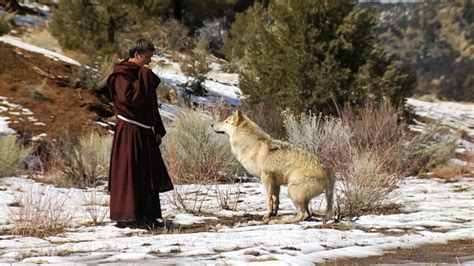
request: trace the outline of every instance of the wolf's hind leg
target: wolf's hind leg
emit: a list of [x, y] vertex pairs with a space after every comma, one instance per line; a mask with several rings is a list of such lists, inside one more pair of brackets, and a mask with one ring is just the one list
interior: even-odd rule
[[297, 209], [297, 214], [291, 219], [285, 222], [288, 223], [293, 223], [302, 221], [307, 219], [310, 217], [309, 206], [309, 202], [311, 199], [310, 197], [308, 198], [303, 191], [305, 189], [301, 186], [295, 185], [291, 185], [291, 183], [288, 187], [288, 193], [294, 204]]

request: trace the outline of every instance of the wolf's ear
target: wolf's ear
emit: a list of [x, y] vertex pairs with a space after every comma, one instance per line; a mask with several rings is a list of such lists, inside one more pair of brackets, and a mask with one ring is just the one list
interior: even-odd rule
[[242, 113], [241, 112], [239, 108], [238, 108], [236, 112], [235, 121], [238, 125], [243, 119]]

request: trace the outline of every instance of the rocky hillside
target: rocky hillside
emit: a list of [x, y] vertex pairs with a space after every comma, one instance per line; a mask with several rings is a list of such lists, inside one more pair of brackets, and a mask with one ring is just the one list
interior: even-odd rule
[[97, 130], [101, 131], [105, 129], [97, 123], [102, 117], [110, 115], [110, 106], [98, 95], [89, 90], [84, 90], [80, 88], [76, 88], [73, 68], [72, 64], [47, 57], [40, 53], [36, 53], [13, 46], [4, 42], [0, 41], [0, 57], [2, 61], [0, 67], [0, 116], [7, 117], [9, 122], [8, 126], [28, 139], [34, 137], [52, 140], [68, 130], [69, 133], [79, 135], [86, 132]]

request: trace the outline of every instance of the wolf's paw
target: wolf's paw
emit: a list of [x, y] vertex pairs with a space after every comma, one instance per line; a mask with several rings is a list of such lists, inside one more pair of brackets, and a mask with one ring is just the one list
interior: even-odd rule
[[268, 223], [274, 219], [276, 215], [272, 213], [267, 213], [263, 216], [262, 220], [264, 223]]

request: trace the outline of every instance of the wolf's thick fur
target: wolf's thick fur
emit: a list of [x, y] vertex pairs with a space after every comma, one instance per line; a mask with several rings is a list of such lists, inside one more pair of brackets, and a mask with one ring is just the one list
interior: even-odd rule
[[335, 178], [332, 172], [322, 164], [319, 157], [296, 147], [289, 143], [273, 139], [251, 120], [239, 111], [228, 117], [225, 121], [211, 125], [216, 133], [226, 133], [229, 137], [232, 152], [249, 173], [261, 178], [267, 193], [267, 211], [264, 217], [264, 221], [268, 221], [271, 216], [276, 216], [279, 205], [279, 194], [281, 185], [288, 185], [288, 192], [290, 197], [297, 209], [297, 214], [291, 219], [283, 222], [292, 223], [302, 221], [310, 217], [308, 205], [311, 199], [325, 191], [327, 203], [326, 218], [332, 215], [333, 197]]

